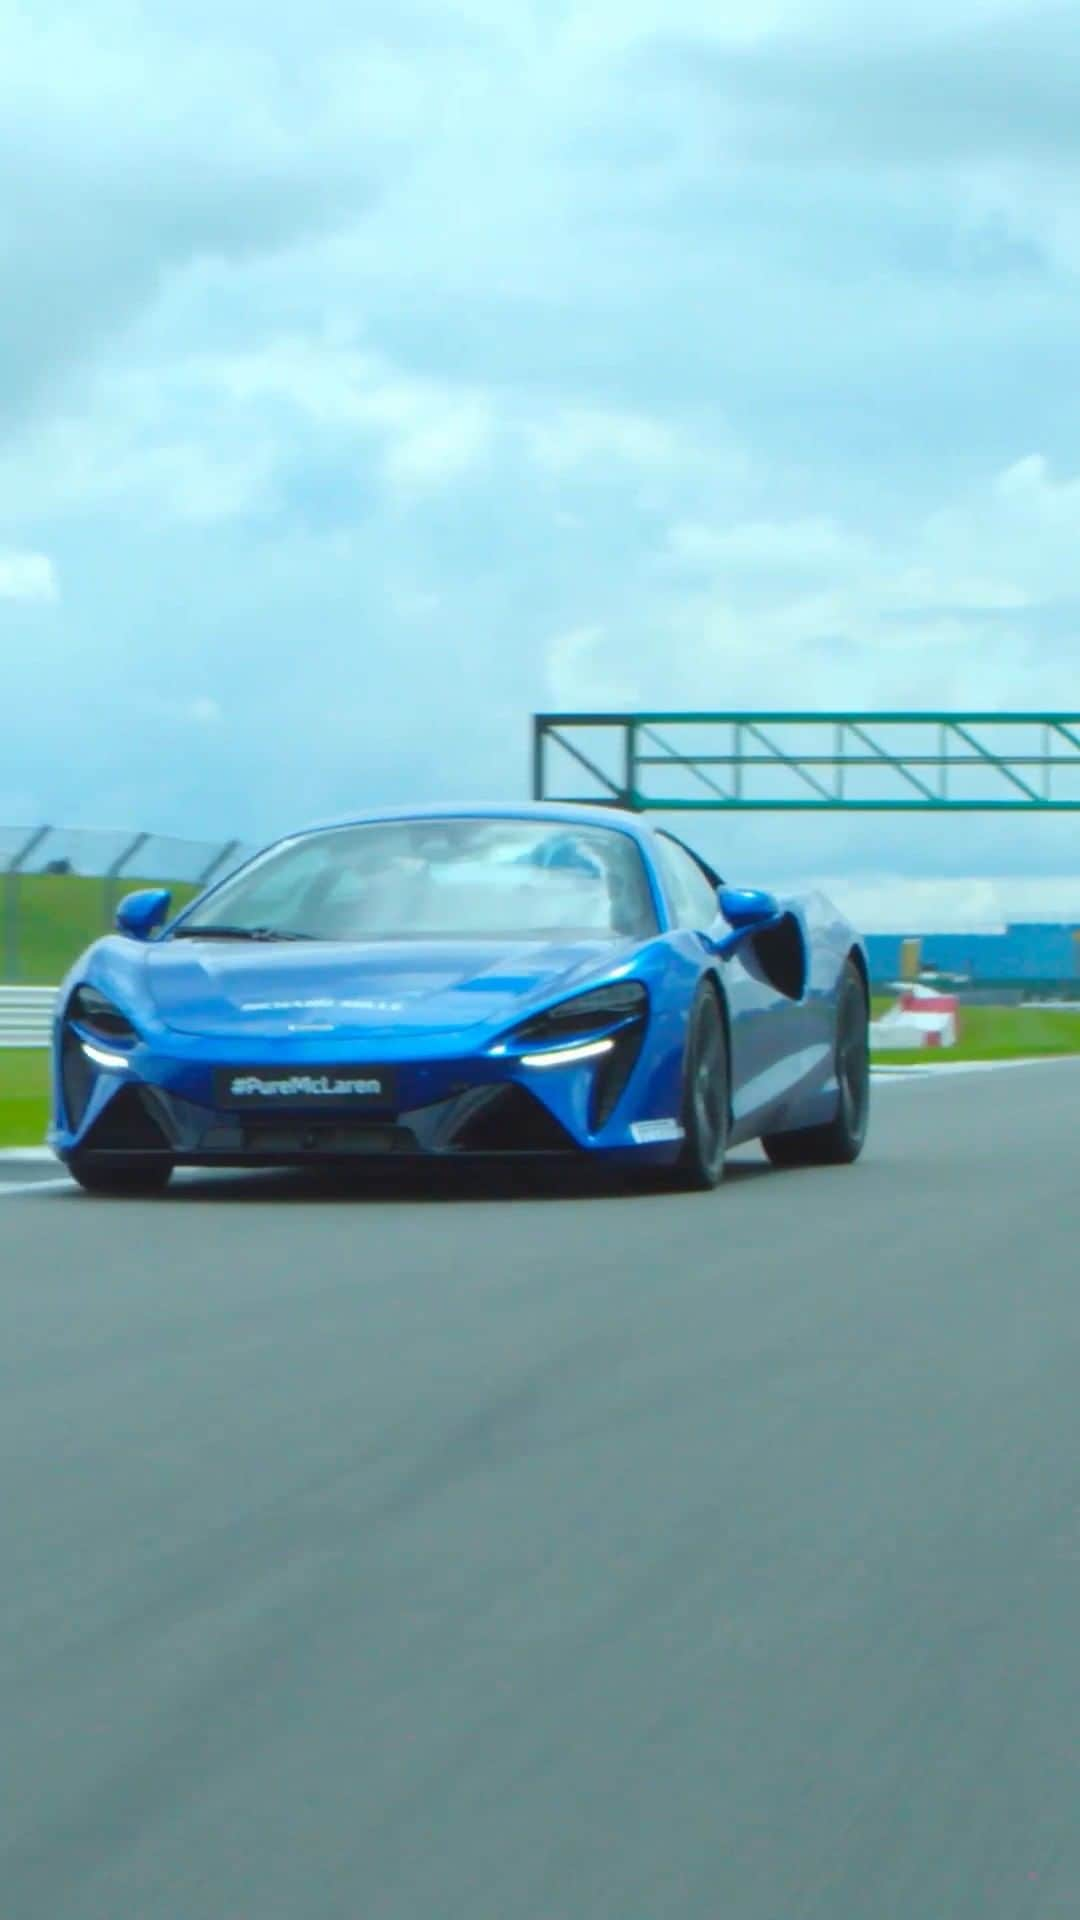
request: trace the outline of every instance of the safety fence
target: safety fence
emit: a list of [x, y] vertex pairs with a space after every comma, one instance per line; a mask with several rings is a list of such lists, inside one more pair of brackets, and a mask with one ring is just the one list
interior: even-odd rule
[[1, 986], [0, 991], [0, 1048], [44, 1048], [50, 1043], [53, 1011], [57, 996], [55, 987]]
[[80, 951], [112, 926], [118, 901], [126, 890], [142, 885], [168, 885], [178, 906], [240, 864], [251, 851], [237, 840], [201, 841], [134, 831], [114, 832], [42, 826], [31, 829], [0, 828], [0, 982], [43, 985], [61, 979]]

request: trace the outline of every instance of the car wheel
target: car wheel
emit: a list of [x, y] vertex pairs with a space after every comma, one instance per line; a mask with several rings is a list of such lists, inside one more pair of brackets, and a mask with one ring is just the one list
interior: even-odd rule
[[171, 1160], [158, 1158], [137, 1161], [97, 1160], [92, 1156], [75, 1155], [68, 1161], [68, 1170], [79, 1185], [87, 1192], [94, 1195], [116, 1197], [149, 1197], [164, 1191], [172, 1175], [173, 1167]]
[[839, 1089], [839, 1103], [836, 1117], [826, 1125], [763, 1136], [762, 1144], [770, 1161], [778, 1167], [853, 1164], [862, 1152], [868, 1127], [870, 1094], [869, 1020], [865, 986], [857, 967], [849, 960], [841, 984], [837, 1015], [836, 1072]]
[[707, 1191], [717, 1187], [723, 1175], [730, 1121], [730, 1088], [728, 1054], [723, 1016], [717, 993], [708, 982], [701, 983], [691, 1010], [685, 1060], [681, 1119], [685, 1136], [680, 1156], [674, 1170], [674, 1185], [683, 1190]]

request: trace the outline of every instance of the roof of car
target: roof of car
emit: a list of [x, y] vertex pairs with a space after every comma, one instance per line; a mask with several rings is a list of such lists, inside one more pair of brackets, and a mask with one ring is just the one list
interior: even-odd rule
[[397, 821], [448, 818], [531, 819], [575, 826], [609, 826], [642, 839], [651, 831], [649, 824], [641, 815], [617, 807], [596, 803], [510, 801], [498, 803], [488, 802], [474, 804], [459, 802], [377, 808], [321, 820], [306, 827], [302, 831], [313, 832], [351, 826]]

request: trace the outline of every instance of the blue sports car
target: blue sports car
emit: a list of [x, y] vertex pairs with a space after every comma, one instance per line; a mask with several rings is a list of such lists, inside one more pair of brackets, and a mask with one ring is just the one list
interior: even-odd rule
[[55, 1022], [53, 1149], [88, 1192], [144, 1195], [164, 1189], [175, 1166], [240, 1167], [346, 1162], [373, 1156], [588, 1156], [701, 1190], [718, 1184], [729, 1146], [757, 1138], [777, 1166], [855, 1161], [865, 1139], [869, 1097], [867, 956], [856, 932], [820, 895], [789, 900], [725, 886], [704, 860], [644, 819], [598, 806], [512, 805], [381, 812], [305, 831], [274, 844], [169, 920], [168, 892], [133, 893], [119, 907], [116, 933], [90, 947], [62, 985]]

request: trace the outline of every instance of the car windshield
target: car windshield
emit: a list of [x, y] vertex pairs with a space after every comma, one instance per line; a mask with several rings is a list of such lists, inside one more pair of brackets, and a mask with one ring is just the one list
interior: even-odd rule
[[302, 936], [331, 941], [399, 940], [474, 937], [647, 937], [657, 926], [645, 864], [634, 838], [617, 829], [514, 818], [450, 818], [395, 821], [330, 830], [277, 845], [224, 885], [176, 931], [187, 936], [282, 938]]

